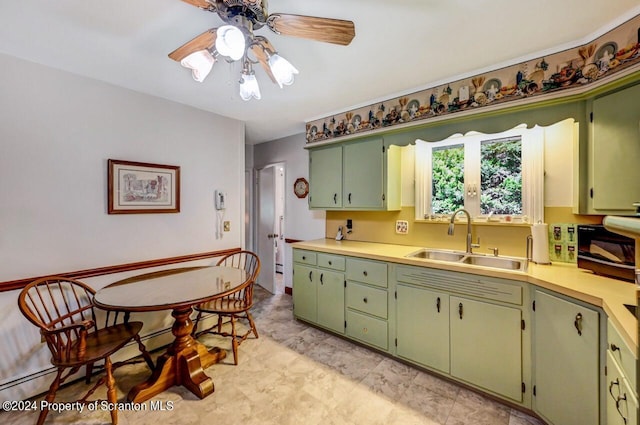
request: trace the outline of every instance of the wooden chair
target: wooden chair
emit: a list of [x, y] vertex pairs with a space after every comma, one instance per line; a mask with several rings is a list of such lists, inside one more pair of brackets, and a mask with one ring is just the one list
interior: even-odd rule
[[[51, 362], [57, 369], [57, 374], [45, 398], [48, 403], [53, 402], [57, 390], [66, 379], [77, 372], [82, 366], [86, 367], [86, 382], [89, 383], [94, 364], [103, 360], [106, 376], [101, 377], [79, 402], [85, 402], [101, 384], [106, 384], [108, 401], [115, 404], [117, 400], [113, 369], [122, 363], [112, 364], [110, 356], [129, 342], [135, 340], [146, 362], [152, 370], [154, 366], [150, 356], [140, 339], [139, 334], [143, 324], [137, 321], [129, 322], [127, 313], [121, 321], [118, 312], [104, 312], [103, 326], [99, 326], [93, 303], [94, 289], [77, 280], [54, 276], [36, 280], [24, 287], [19, 296], [18, 302], [20, 310], [29, 321], [40, 328], [40, 332], [52, 354]], [[48, 409], [43, 409], [38, 418], [37, 425], [43, 424], [48, 413]], [[117, 424], [117, 410], [111, 410], [111, 419], [113, 424]]]
[[[225, 256], [216, 265], [244, 269], [248, 275], [247, 280], [229, 295], [194, 307], [197, 313], [192, 334], [195, 338], [206, 333], [215, 334], [232, 338], [232, 349], [234, 357], [234, 364], [238, 365], [238, 347], [252, 332], [257, 339], [258, 333], [250, 310], [253, 304], [253, 287], [260, 270], [260, 261], [257, 255], [249, 251], [242, 251]], [[217, 324], [200, 332], [197, 331], [198, 324], [204, 313], [218, 314]], [[236, 323], [237, 319], [247, 319], [250, 330], [239, 336], [236, 331]], [[231, 333], [222, 331], [222, 326], [231, 323]]]

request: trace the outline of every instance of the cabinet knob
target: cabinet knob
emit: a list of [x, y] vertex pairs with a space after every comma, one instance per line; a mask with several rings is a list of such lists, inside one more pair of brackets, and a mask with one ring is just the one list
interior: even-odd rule
[[364, 303], [366, 304], [368, 301], [367, 297], [364, 297], [363, 300]]
[[615, 351], [620, 350], [620, 346], [619, 348], [616, 344], [611, 343], [613, 344], [610, 345], [611, 351]]
[[328, 261], [328, 265], [332, 265], [332, 261]]
[[302, 260], [306, 260], [306, 256], [302, 256]]
[[366, 270], [364, 272], [363, 270], [363, 275], [366, 276], [368, 276], [368, 274]]

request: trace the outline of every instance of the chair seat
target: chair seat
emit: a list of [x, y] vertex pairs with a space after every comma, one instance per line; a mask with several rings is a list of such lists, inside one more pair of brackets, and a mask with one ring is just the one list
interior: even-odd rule
[[231, 296], [219, 299], [217, 299], [195, 306], [194, 310], [209, 313], [219, 313], [223, 314], [228, 313], [240, 313], [245, 311], [251, 307], [244, 298]]
[[82, 365], [103, 359], [120, 349], [136, 336], [140, 331], [143, 325], [142, 322], [135, 321], [107, 327], [91, 333], [88, 333], [86, 337], [86, 349], [83, 357], [78, 357], [77, 350], [78, 340], [73, 344], [69, 358], [58, 361], [52, 358], [52, 363], [57, 366], [61, 366], [70, 367]]

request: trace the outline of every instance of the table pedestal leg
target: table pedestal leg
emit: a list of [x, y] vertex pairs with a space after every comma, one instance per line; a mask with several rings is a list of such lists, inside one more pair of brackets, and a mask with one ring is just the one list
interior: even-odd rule
[[214, 392], [213, 380], [204, 373], [204, 369], [218, 362], [226, 357], [226, 351], [216, 347], [209, 350], [202, 344], [196, 341], [191, 335], [193, 324], [189, 316], [193, 310], [189, 307], [189, 309], [175, 310], [171, 313], [175, 320], [172, 328], [172, 332], [175, 338], [173, 343], [162, 356], [158, 358], [156, 367], [149, 379], [131, 389], [128, 395], [128, 400], [132, 402], [141, 403], [175, 385], [183, 385], [201, 399]]

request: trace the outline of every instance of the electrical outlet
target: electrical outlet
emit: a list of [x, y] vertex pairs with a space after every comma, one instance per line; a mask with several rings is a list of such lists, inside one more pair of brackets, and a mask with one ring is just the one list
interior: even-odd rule
[[396, 233], [399, 234], [407, 234], [408, 232], [408, 221], [404, 220], [397, 220], [396, 223]]
[[224, 221], [223, 224], [223, 231], [225, 232], [229, 232], [230, 230], [230, 221]]

